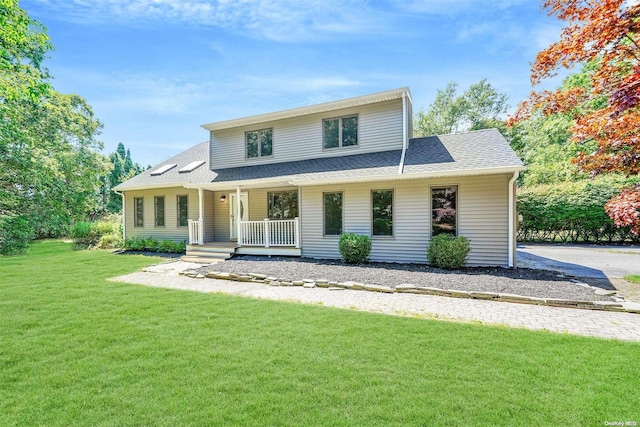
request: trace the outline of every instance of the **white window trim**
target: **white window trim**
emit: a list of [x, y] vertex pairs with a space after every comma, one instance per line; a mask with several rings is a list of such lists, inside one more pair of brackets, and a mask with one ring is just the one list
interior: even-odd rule
[[[360, 125], [359, 114], [352, 114], [343, 116], [326, 118], [322, 119], [322, 151], [329, 151], [347, 149], [352, 149], [356, 148], [360, 146]], [[354, 116], [357, 120], [357, 126], [356, 130], [357, 134], [356, 145], [342, 146], [342, 120], [348, 118], [353, 118]], [[325, 137], [324, 122], [330, 120], [338, 120], [338, 147], [325, 147], [324, 143]]]
[[[273, 128], [263, 128], [261, 129], [257, 129], [245, 131], [244, 136], [245, 160], [253, 160], [267, 158], [271, 158], [275, 156], [273, 156], [274, 148], [274, 132]], [[271, 131], [271, 140], [272, 138], [271, 145], [272, 143], [271, 150], [271, 155], [262, 155], [260, 143], [258, 139], [258, 156], [252, 157], [248, 156], [247, 138], [247, 134], [254, 132], [260, 132], [263, 131]]]
[[[154, 196], [154, 227], [157, 228], [165, 228], [166, 226], [166, 198], [163, 194], [159, 196]], [[157, 221], [158, 217], [157, 212], [157, 199], [159, 198], [163, 198], [163, 225], [157, 225]]]
[[[345, 222], [345, 190], [336, 190], [334, 191], [326, 191], [322, 192], [322, 236], [328, 238], [339, 238], [341, 234], [345, 232], [345, 226], [344, 228]], [[338, 234], [326, 234], [326, 215], [325, 198], [325, 194], [332, 194], [335, 193], [342, 193], [342, 207], [341, 211], [342, 223], [341, 232]]]
[[[176, 196], [176, 226], [179, 228], [187, 228], [188, 226], [189, 210], [189, 198], [188, 194], [179, 194], [177, 195]], [[179, 204], [180, 197], [186, 197], [187, 199], [187, 224], [183, 226], [180, 225], [180, 202]]]
[[[144, 228], [144, 197], [134, 197], [133, 200], [134, 207], [133, 210], [134, 215], [133, 219], [134, 227], [140, 228]], [[142, 214], [142, 225], [138, 225], [137, 220], [139, 210], [138, 209], [137, 204], [137, 200], [142, 200], [142, 208], [141, 206]]]
[[[372, 188], [370, 191], [370, 235], [372, 239], [395, 239], [395, 222], [396, 203], [395, 188]], [[373, 192], [379, 192], [382, 191], [391, 191], [392, 195], [392, 235], [374, 235], [373, 219]]]
[[459, 222], [460, 186], [459, 184], [445, 184], [441, 185], [431, 185], [429, 188], [429, 238], [433, 238], [433, 225], [432, 221], [433, 207], [433, 198], [432, 193], [433, 189], [440, 189], [452, 187], [456, 187], [456, 224], [455, 237], [459, 237]]

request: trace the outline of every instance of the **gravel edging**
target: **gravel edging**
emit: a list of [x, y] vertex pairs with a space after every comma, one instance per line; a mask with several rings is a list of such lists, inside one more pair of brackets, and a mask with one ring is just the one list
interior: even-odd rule
[[490, 268], [467, 268], [456, 272], [431, 268], [425, 265], [413, 264], [374, 263], [362, 265], [346, 265], [339, 261], [298, 258], [243, 256], [195, 269], [187, 270], [181, 273], [190, 277], [248, 281], [276, 286], [325, 287], [333, 290], [354, 289], [378, 292], [423, 294], [566, 307], [618, 311], [639, 312], [632, 309], [625, 309], [620, 303], [621, 299], [601, 294], [614, 294], [615, 291], [602, 290], [563, 276], [557, 273], [543, 270]]

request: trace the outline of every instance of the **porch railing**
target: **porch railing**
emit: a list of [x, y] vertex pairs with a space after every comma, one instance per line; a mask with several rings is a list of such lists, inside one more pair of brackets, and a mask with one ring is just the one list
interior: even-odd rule
[[268, 247], [272, 246], [300, 248], [300, 228], [299, 218], [284, 220], [274, 220], [266, 219], [262, 221], [240, 221], [240, 233], [238, 241], [241, 246], [261, 246]]
[[202, 227], [202, 221], [196, 220], [188, 220], [189, 236], [189, 244], [193, 244], [204, 245], [204, 235]]

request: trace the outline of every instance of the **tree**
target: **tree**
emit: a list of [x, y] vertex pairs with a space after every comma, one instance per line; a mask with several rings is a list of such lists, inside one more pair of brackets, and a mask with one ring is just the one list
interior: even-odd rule
[[[588, 84], [560, 88], [555, 91], [533, 92], [528, 100], [520, 105], [517, 112], [510, 120], [510, 124], [527, 119], [538, 110], [547, 115], [559, 113], [571, 115], [575, 122], [571, 128], [571, 140], [581, 148], [574, 161], [580, 168], [593, 176], [608, 173], [639, 174], [640, 159], [640, 4], [621, 0], [545, 0], [543, 4], [550, 14], [566, 22], [559, 41], [539, 52], [533, 65], [531, 79], [534, 86], [552, 75], [558, 68], [569, 68], [580, 64], [593, 66], [592, 72], [588, 74]], [[640, 196], [640, 186], [626, 189], [607, 203], [607, 211], [618, 226], [632, 225], [635, 233], [640, 233], [640, 218], [637, 207]]]
[[66, 95], [56, 92], [50, 84], [48, 71], [42, 65], [47, 52], [53, 48], [43, 26], [29, 17], [18, 5], [16, 0], [0, 0], [0, 254], [22, 251], [32, 236], [56, 236], [64, 234], [72, 220], [80, 219], [100, 208], [100, 177], [107, 173], [108, 164], [99, 152], [103, 145], [97, 140], [101, 125], [84, 99], [76, 95]]
[[417, 115], [415, 129], [416, 133], [422, 136], [453, 133], [474, 130], [484, 129], [496, 127], [503, 130], [503, 120], [499, 118], [508, 110], [508, 100], [507, 95], [498, 93], [485, 78], [472, 85], [462, 95], [457, 96], [458, 83], [450, 82], [444, 90], [438, 90], [436, 98], [426, 112], [420, 111]]
[[119, 143], [115, 152], [109, 154], [109, 159], [112, 165], [112, 169], [108, 173], [104, 181], [104, 187], [103, 192], [107, 211], [113, 213], [122, 211], [122, 196], [112, 191], [111, 189], [145, 170], [142, 166], [132, 161], [131, 157], [130, 150], [125, 148], [124, 144]]

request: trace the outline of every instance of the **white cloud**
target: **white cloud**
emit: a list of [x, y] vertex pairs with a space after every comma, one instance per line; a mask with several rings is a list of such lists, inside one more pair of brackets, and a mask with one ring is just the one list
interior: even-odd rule
[[482, 10], [488, 8], [503, 10], [515, 5], [532, 1], [530, 0], [458, 0], [454, 1], [450, 0], [389, 0], [392, 5], [399, 9], [414, 13], [422, 13], [436, 15], [454, 15], [458, 13], [465, 12]]
[[364, 0], [312, 0], [300, 1], [272, 0], [78, 0], [29, 0], [25, 2], [35, 4], [60, 19], [86, 24], [116, 22], [124, 23], [185, 22], [196, 25], [220, 27], [227, 30], [284, 41], [314, 39], [331, 34], [341, 34], [358, 33], [362, 31], [374, 31], [379, 24], [379, 20]]

